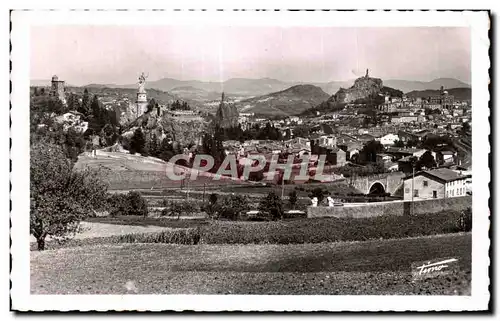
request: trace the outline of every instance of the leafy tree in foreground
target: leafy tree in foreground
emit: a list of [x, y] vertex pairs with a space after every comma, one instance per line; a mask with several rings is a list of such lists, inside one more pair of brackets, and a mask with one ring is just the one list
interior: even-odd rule
[[100, 209], [105, 204], [107, 187], [100, 179], [97, 172], [89, 170], [79, 171], [73, 171], [71, 163], [65, 156], [60, 146], [44, 142], [36, 142], [31, 146], [30, 173], [30, 233], [36, 238], [39, 251], [45, 249], [45, 240], [48, 235], [57, 238], [63, 238], [78, 231], [80, 221], [92, 215], [93, 211]]

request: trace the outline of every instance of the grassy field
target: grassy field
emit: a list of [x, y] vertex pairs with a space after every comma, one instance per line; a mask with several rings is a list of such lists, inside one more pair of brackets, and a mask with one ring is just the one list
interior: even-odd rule
[[[124, 294], [128, 293], [153, 294], [350, 294], [470, 294], [471, 248], [471, 233], [462, 233], [439, 236], [360, 242], [283, 245], [194, 245], [138, 244], [93, 246], [31, 253], [31, 292], [39, 294], [53, 293], [62, 294]], [[444, 257], [454, 257], [459, 259], [461, 272], [424, 280], [412, 281], [411, 264], [418, 261], [436, 259]]]

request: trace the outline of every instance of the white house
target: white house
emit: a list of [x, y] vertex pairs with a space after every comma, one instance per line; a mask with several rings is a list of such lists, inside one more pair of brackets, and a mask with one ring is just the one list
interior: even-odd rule
[[404, 200], [415, 200], [457, 197], [467, 195], [468, 190], [467, 181], [472, 176], [466, 175], [461, 175], [452, 170], [444, 168], [417, 172], [414, 176], [410, 175], [404, 178]]
[[395, 141], [399, 140], [399, 139], [398, 135], [394, 134], [388, 134], [379, 138], [380, 143], [385, 146], [389, 146], [394, 145]]

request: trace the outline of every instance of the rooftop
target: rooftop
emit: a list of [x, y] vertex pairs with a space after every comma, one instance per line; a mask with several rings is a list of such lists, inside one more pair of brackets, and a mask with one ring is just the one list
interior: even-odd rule
[[[441, 168], [437, 169], [424, 171], [421, 171], [417, 173], [415, 173], [415, 176], [422, 175], [429, 177], [435, 178], [440, 181], [445, 182], [449, 182], [461, 179], [467, 178], [468, 176], [461, 175], [454, 171], [446, 168]], [[406, 179], [404, 180], [412, 178], [412, 175], [410, 175], [404, 178]]]

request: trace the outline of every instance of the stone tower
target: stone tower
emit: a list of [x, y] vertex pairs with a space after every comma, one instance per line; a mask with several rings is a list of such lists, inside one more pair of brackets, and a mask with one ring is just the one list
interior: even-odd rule
[[53, 96], [59, 98], [64, 105], [66, 105], [65, 92], [65, 82], [59, 80], [57, 75], [53, 75], [51, 82], [51, 85], [50, 96]]
[[139, 76], [138, 91], [136, 95], [136, 101], [135, 101], [137, 113], [137, 117], [143, 114], [147, 109], [148, 102], [147, 100], [147, 96], [145, 88], [146, 80], [147, 77], [143, 73]]

